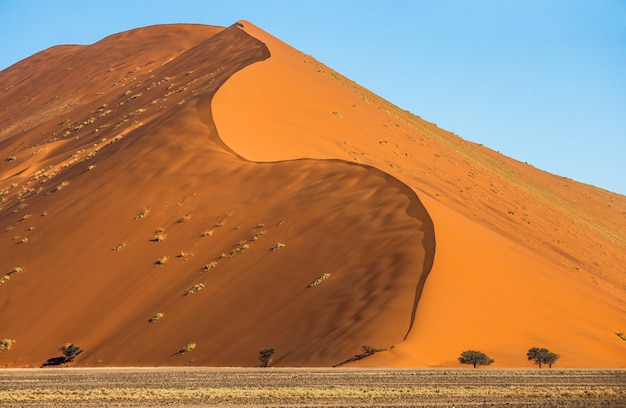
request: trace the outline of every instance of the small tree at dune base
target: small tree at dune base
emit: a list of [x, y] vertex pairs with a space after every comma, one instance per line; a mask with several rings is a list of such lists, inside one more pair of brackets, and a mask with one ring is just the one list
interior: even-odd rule
[[269, 348], [261, 348], [259, 351], [259, 360], [261, 363], [261, 367], [267, 367], [271, 362], [272, 357], [275, 353], [276, 352], [275, 348], [271, 347]]
[[554, 363], [560, 358], [560, 355], [550, 351], [545, 348], [533, 347], [527, 351], [527, 357], [529, 361], [534, 361], [535, 364], [542, 368], [542, 364], [547, 364], [551, 368]]
[[67, 362], [72, 362], [74, 359], [76, 357], [84, 351], [81, 348], [77, 346], [73, 343], [67, 343], [66, 345], [61, 348], [61, 350], [64, 356], [64, 361]]
[[489, 365], [495, 362], [495, 360], [491, 359], [484, 353], [480, 351], [472, 350], [463, 351], [458, 359], [461, 364], [471, 364], [475, 368], [478, 366]]

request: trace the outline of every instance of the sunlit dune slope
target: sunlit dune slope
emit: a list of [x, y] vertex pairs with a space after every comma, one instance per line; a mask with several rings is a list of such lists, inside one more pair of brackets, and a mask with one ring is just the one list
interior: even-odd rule
[[[94, 366], [157, 365], [258, 365], [259, 348], [275, 346], [274, 365], [303, 366], [347, 364], [381, 366], [458, 366], [457, 356], [464, 349], [480, 349], [496, 360], [496, 366], [530, 366], [524, 355], [531, 346], [546, 347], [562, 355], [558, 367], [619, 367], [626, 364], [626, 342], [615, 334], [626, 330], [626, 197], [549, 174], [463, 140], [390, 104], [245, 21], [226, 28], [191, 25], [154, 26], [117, 34], [89, 46], [62, 46], [46, 50], [0, 72], [0, 338], [17, 340], [0, 358], [0, 366], [39, 366], [60, 354], [60, 346], [71, 341], [85, 350], [72, 365]], [[353, 359], [365, 344], [384, 350], [362, 359]]]
[[247, 22], [244, 30], [267, 44], [272, 57], [235, 74], [216, 95], [213, 112], [221, 138], [248, 160], [272, 161], [303, 157], [322, 159], [332, 157], [379, 168], [407, 184], [419, 196], [434, 221], [437, 243], [435, 261], [425, 286], [412, 331], [406, 340], [392, 351], [359, 361], [365, 365], [454, 366], [461, 350], [480, 349], [490, 355], [499, 366], [527, 366], [526, 351], [533, 346], [546, 347], [562, 355], [558, 365], [571, 367], [622, 366], [626, 363], [626, 343], [615, 334], [626, 328], [626, 197], [544, 172], [462, 139], [400, 109], [374, 95], [306, 55], [290, 47]]
[[[152, 27], [110, 37], [89, 47], [65, 47], [48, 50], [1, 72], [2, 95], [1, 163], [0, 268], [6, 276], [0, 287], [0, 337], [17, 340], [10, 351], [0, 356], [0, 365], [38, 366], [60, 355], [59, 347], [70, 341], [85, 349], [74, 365], [257, 365], [260, 347], [276, 347], [276, 365], [333, 365], [354, 357], [365, 343], [387, 348], [400, 343], [410, 330], [422, 286], [434, 258], [433, 224], [416, 194], [403, 183], [374, 167], [335, 160], [300, 159], [273, 163], [257, 163], [243, 159], [221, 141], [212, 120], [211, 103], [215, 91], [236, 71], [270, 57], [266, 46], [235, 25], [226, 29], [197, 26]], [[191, 343], [196, 347], [187, 353], [177, 353]], [[147, 321], [162, 312], [157, 322]]]

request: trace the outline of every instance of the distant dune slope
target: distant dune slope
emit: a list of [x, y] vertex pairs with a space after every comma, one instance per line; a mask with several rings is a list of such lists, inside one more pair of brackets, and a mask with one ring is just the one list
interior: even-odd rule
[[410, 186], [419, 196], [433, 220], [437, 239], [437, 253], [417, 309], [415, 323], [406, 341], [387, 353], [380, 353], [359, 363], [368, 365], [431, 366], [454, 366], [460, 351], [471, 348], [485, 351], [501, 366], [526, 366], [526, 351], [533, 346], [546, 347], [562, 355], [557, 365], [571, 367], [621, 367], [626, 363], [626, 343], [615, 334], [626, 328], [626, 197], [543, 172], [478, 145], [467, 142], [386, 102], [306, 55], [277, 40], [248, 22], [243, 23], [245, 31], [267, 44], [272, 57], [237, 73], [216, 94], [213, 111], [221, 138], [242, 156], [255, 161], [274, 161], [298, 158], [338, 158], [379, 168]]
[[[228, 28], [179, 25], [150, 27], [112, 36], [90, 46], [56, 47], [33, 56], [0, 73], [0, 151], [4, 158], [0, 165], [0, 277], [0, 337], [17, 340], [10, 351], [0, 356], [2, 366], [39, 366], [60, 355], [59, 347], [70, 341], [85, 349], [74, 365], [256, 365], [260, 347], [276, 347], [275, 365], [335, 365], [360, 353], [362, 344], [386, 349], [402, 342], [411, 328], [422, 287], [432, 266], [435, 246], [432, 221], [414, 191], [385, 172], [371, 166], [336, 160], [296, 158], [269, 163], [249, 162], [223, 142], [216, 130], [211, 109], [213, 94], [238, 70], [271, 57], [266, 46], [236, 25]], [[190, 344], [188, 353], [178, 352]]]

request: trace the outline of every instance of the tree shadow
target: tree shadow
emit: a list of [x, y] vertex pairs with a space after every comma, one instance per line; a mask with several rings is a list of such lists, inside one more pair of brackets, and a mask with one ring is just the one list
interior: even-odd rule
[[47, 360], [41, 367], [42, 368], [49, 367], [58, 366], [67, 362], [67, 361], [65, 357], [52, 357]]

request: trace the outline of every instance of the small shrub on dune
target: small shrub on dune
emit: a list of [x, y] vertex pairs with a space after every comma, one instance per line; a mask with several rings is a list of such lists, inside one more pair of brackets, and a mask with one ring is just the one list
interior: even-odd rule
[[188, 296], [197, 292], [203, 289], [206, 286], [202, 283], [199, 283], [193, 286], [184, 293], [185, 296]]
[[328, 279], [331, 275], [330, 273], [325, 273], [309, 284], [308, 287], [314, 287], [320, 284]]
[[166, 234], [161, 232], [162, 233], [159, 233], [155, 234], [151, 240], [153, 242], [159, 242], [164, 241], [167, 235]]
[[159, 312], [154, 315], [148, 320], [149, 323], [153, 323], [160, 319], [164, 317], [164, 313]]
[[185, 216], [181, 218], [176, 222], [179, 223], [184, 223], [188, 221], [192, 217], [189, 215], [185, 215]]
[[194, 342], [190, 343], [189, 343], [178, 351], [176, 354], [180, 355], [185, 354], [195, 349], [196, 347], [196, 343]]
[[145, 218], [149, 213], [151, 211], [147, 208], [145, 208], [135, 217], [135, 221]]
[[286, 244], [283, 242], [277, 242], [271, 249], [272, 251], [276, 251], [285, 247], [286, 247]]
[[4, 284], [6, 281], [10, 280], [12, 276], [22, 271], [24, 269], [21, 267], [14, 267], [13, 269], [0, 278], [0, 285]]
[[16, 340], [12, 339], [7, 338], [0, 340], [0, 354], [3, 354], [9, 351], [16, 342]]

